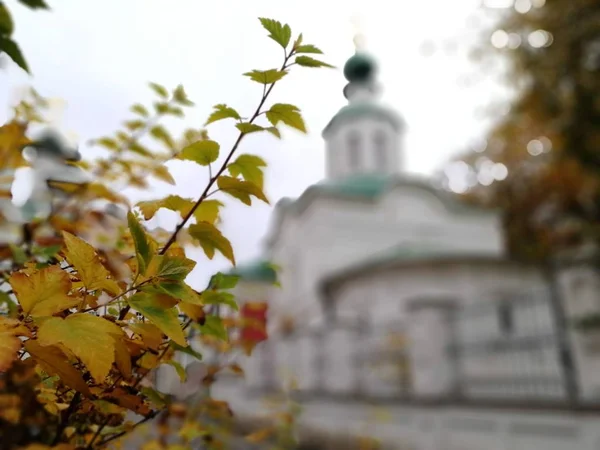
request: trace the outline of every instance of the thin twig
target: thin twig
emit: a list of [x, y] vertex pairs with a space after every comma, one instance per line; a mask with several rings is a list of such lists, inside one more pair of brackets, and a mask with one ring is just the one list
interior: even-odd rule
[[[235, 142], [221, 167], [214, 176], [210, 178], [206, 187], [194, 205], [178, 225], [165, 245], [158, 254], [164, 255], [171, 246], [175, 243], [178, 234], [183, 228], [197, 209], [207, 197], [210, 190], [214, 184], [226, 169], [230, 161], [242, 140], [247, 133], [240, 132]], [[265, 102], [276, 83], [277, 82], [272, 82], [267, 90], [266, 83], [263, 88], [263, 94], [259, 104], [249, 121], [250, 124], [258, 117]], [[288, 57], [287, 55], [280, 70], [284, 70], [288, 67], [287, 64], [291, 53]]]

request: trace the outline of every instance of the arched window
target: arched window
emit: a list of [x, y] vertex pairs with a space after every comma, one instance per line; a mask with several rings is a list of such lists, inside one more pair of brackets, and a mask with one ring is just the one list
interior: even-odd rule
[[353, 132], [348, 135], [348, 157], [349, 167], [352, 169], [358, 169], [360, 162], [360, 136], [357, 132]]
[[386, 156], [386, 137], [385, 133], [381, 130], [377, 130], [374, 134], [373, 141], [374, 141], [375, 155], [377, 168], [381, 170], [385, 170], [387, 166], [388, 162]]

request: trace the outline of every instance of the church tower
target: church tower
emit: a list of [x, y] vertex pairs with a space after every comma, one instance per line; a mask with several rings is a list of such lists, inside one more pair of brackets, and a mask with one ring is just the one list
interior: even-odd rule
[[401, 138], [403, 127], [402, 119], [393, 111], [379, 104], [379, 87], [376, 81], [377, 65], [373, 58], [366, 53], [357, 49], [356, 53], [344, 65], [344, 76], [348, 82], [343, 91], [348, 103], [330, 121], [322, 133], [326, 146], [326, 176], [329, 181], [359, 175], [391, 175], [397, 173], [403, 169]]

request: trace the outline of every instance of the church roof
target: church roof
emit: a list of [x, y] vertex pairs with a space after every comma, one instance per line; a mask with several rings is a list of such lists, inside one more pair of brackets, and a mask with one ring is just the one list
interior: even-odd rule
[[359, 102], [355, 103], [351, 103], [341, 108], [332, 118], [322, 132], [323, 137], [330, 133], [340, 124], [346, 121], [364, 117], [369, 117], [375, 119], [383, 120], [389, 122], [396, 130], [400, 130], [403, 124], [403, 121], [395, 111], [374, 102]]
[[496, 214], [495, 210], [468, 205], [460, 201], [449, 193], [437, 188], [426, 178], [404, 174], [387, 175], [381, 174], [359, 174], [336, 180], [324, 180], [307, 188], [298, 199], [282, 198], [276, 205], [276, 209], [280, 211], [275, 216], [274, 227], [267, 242], [271, 241], [279, 232], [279, 228], [283, 213], [291, 212], [299, 214], [309, 205], [315, 196], [327, 196], [352, 201], [375, 201], [388, 191], [396, 187], [404, 187], [418, 189], [429, 193], [439, 199], [446, 209], [458, 214], [479, 215]]
[[460, 213], [487, 213], [491, 210], [465, 204], [447, 192], [435, 187], [428, 179], [414, 175], [400, 174], [389, 175], [374, 173], [372, 174], [358, 174], [335, 180], [326, 180], [311, 186], [295, 201], [285, 200], [288, 205], [296, 204], [300, 202], [308, 195], [312, 193], [337, 196], [349, 199], [369, 199], [373, 200], [395, 187], [411, 187], [429, 192], [440, 200], [447, 209]]
[[233, 275], [238, 275], [242, 280], [247, 281], [271, 283], [275, 283], [277, 280], [277, 274], [271, 263], [265, 260], [260, 259], [258, 260], [252, 261], [242, 265], [239, 265], [229, 272]]
[[348, 279], [380, 269], [405, 264], [425, 263], [429, 264], [447, 262], [480, 262], [503, 263], [508, 261], [506, 258], [488, 253], [468, 251], [431, 244], [412, 244], [408, 243], [395, 246], [334, 273], [323, 280], [321, 284], [323, 289], [328, 290], [335, 285]]

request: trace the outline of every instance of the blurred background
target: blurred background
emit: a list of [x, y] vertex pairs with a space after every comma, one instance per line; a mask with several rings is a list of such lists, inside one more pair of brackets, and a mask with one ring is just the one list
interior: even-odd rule
[[[257, 17], [271, 17], [289, 24], [322, 49], [336, 70], [295, 72], [274, 96], [301, 107], [309, 132], [305, 136], [286, 129], [282, 141], [261, 135], [248, 137], [243, 149], [268, 161], [264, 188], [273, 206], [227, 204], [220, 227], [235, 247], [241, 281], [235, 291], [243, 313], [262, 323], [268, 334], [253, 335], [259, 344], [250, 358], [239, 356], [246, 378], [218, 380], [213, 390], [249, 421], [262, 414], [265, 397], [277, 394], [284, 404], [301, 405], [299, 434], [369, 435], [385, 448], [446, 450], [483, 449], [594, 449], [600, 447], [600, 277], [597, 254], [600, 211], [600, 3], [596, 0], [505, 0], [326, 2], [215, 2], [147, 0], [55, 1], [51, 10], [34, 13], [8, 0], [18, 27], [13, 34], [29, 60], [33, 78], [5, 59], [0, 74], [0, 104], [13, 106], [30, 84], [52, 100], [53, 122], [88, 159], [99, 151], [85, 143], [118, 127], [130, 104], [148, 97], [145, 85], [151, 79], [165, 85], [183, 84], [196, 106], [185, 122], [200, 127], [214, 104], [225, 103], [247, 111], [260, 97], [240, 75], [250, 69], [271, 67], [280, 55], [277, 46], [262, 45]], [[208, 175], [176, 161], [168, 163], [177, 185], [155, 181], [149, 187], [121, 192], [133, 201], [153, 199], [171, 193], [196, 198]], [[218, 256], [195, 267], [188, 283], [200, 290], [216, 270], [231, 270], [226, 260]], [[162, 389], [190, 397], [198, 389], [178, 386], [175, 372], [168, 366], [156, 378]], [[16, 202], [24, 202], [31, 190], [27, 169], [21, 169], [13, 187]], [[212, 124], [210, 136], [227, 148], [234, 140], [228, 126]], [[171, 230], [179, 220], [174, 212], [162, 210], [151, 223]], [[352, 448], [326, 436], [310, 448]], [[0, 112], [2, 122], [9, 118], [9, 108]], [[265, 301], [269, 309], [252, 308]], [[167, 125], [177, 132], [179, 121]]]

